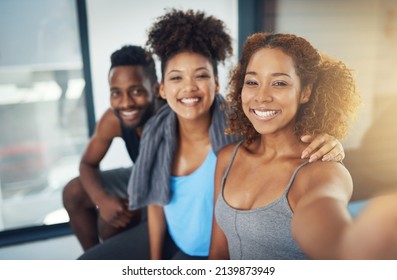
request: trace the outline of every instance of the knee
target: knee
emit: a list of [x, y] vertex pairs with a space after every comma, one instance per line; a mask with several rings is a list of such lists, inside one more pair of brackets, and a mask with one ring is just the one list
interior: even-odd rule
[[87, 196], [85, 192], [82, 187], [78, 177], [76, 177], [67, 183], [63, 190], [62, 196], [63, 204], [66, 209], [72, 209], [81, 204], [84, 199], [85, 196]]

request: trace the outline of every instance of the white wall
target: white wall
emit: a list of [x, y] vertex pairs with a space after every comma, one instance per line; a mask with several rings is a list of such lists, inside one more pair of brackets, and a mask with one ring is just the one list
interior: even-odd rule
[[[143, 1], [135, 0], [87, 0], [87, 10], [91, 65], [95, 112], [97, 121], [109, 105], [109, 95], [107, 77], [110, 64], [110, 56], [112, 52], [126, 44], [134, 44], [143, 46], [146, 41], [146, 32], [156, 18], [164, 13], [166, 8], [173, 8], [202, 10], [223, 20], [230, 31], [235, 44], [233, 49], [237, 49], [237, 19], [238, 13], [236, 0], [203, 0], [199, 1], [191, 0], [147, 0]], [[112, 145], [111, 150], [105, 158], [101, 166], [102, 168], [107, 169], [113, 167], [129, 165], [130, 161], [122, 140], [118, 138]], [[219, 69], [219, 73], [222, 89], [225, 89], [228, 72], [228, 67], [235, 62], [232, 61]]]
[[375, 73], [378, 57], [380, 21], [381, 17], [381, 8], [384, 2], [392, 2], [383, 0], [337, 0], [329, 1], [307, 0], [279, 0], [276, 28], [278, 32], [294, 33], [307, 39], [319, 50], [333, 57], [343, 61], [354, 71], [360, 92], [363, 98], [364, 104], [350, 137], [344, 143], [345, 148], [358, 146], [363, 135], [372, 122], [372, 108], [371, 104], [375, 90], [376, 77]]

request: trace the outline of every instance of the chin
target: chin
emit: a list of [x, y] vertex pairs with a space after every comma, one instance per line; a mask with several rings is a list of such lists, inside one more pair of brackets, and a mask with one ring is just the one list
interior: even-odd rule
[[135, 121], [126, 121], [122, 119], [121, 118], [121, 122], [124, 127], [130, 128], [134, 128], [138, 126], [139, 122]]

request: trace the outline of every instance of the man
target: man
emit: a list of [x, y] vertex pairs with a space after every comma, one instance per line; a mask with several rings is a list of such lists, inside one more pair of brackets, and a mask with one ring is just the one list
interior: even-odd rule
[[134, 46], [125, 46], [111, 54], [111, 65], [108, 77], [110, 89], [110, 106], [99, 120], [80, 162], [80, 176], [70, 181], [65, 187], [63, 193], [63, 202], [70, 218], [70, 224], [84, 251], [120, 232], [128, 227], [138, 224], [141, 219], [141, 210], [129, 211], [127, 205], [127, 184], [131, 172], [131, 168], [123, 168], [101, 172], [99, 168], [99, 164], [106, 154], [114, 138], [120, 137], [125, 141], [126, 147], [132, 161], [134, 162], [138, 154], [140, 136], [145, 123], [153, 114], [159, 105], [157, 78], [153, 58], [140, 47]]

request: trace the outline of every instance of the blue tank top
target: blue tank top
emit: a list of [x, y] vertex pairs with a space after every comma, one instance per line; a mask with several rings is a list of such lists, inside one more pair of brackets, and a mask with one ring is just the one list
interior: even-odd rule
[[247, 259], [270, 260], [307, 259], [296, 243], [292, 236], [291, 229], [291, 220], [293, 214], [288, 202], [287, 195], [290, 188], [299, 169], [308, 163], [307, 161], [298, 166], [293, 173], [281, 197], [266, 206], [250, 210], [239, 210], [232, 207], [224, 200], [223, 192], [226, 179], [238, 149], [242, 142], [236, 146], [228, 167], [222, 180], [221, 186], [222, 190], [217, 199], [215, 210], [216, 221], [224, 232], [228, 242], [229, 254], [231, 259]]
[[169, 204], [163, 206], [169, 232], [176, 245], [186, 254], [193, 256], [208, 256], [210, 244], [212, 225], [214, 194], [214, 177], [216, 162], [216, 156], [211, 149], [204, 162], [199, 168], [189, 175], [176, 177], [172, 175], [170, 184], [172, 196]]

